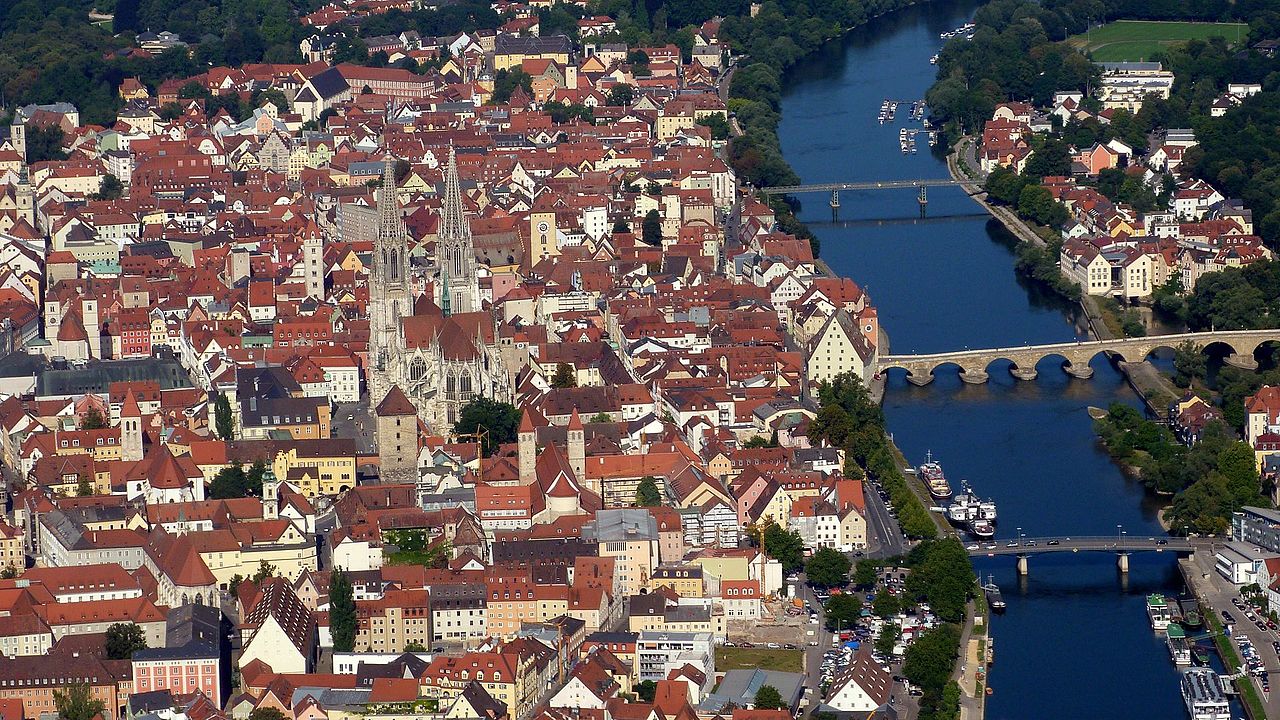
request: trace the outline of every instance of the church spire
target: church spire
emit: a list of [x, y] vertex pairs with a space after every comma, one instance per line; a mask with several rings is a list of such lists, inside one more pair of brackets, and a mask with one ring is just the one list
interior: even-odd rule
[[405, 232], [396, 194], [395, 171], [395, 158], [389, 153], [385, 156], [381, 185], [378, 194], [377, 200], [379, 219], [379, 236], [384, 239], [396, 238]]
[[[466, 217], [461, 193], [456, 152], [451, 144], [444, 174], [444, 189], [437, 240], [437, 267], [440, 273], [441, 303], [442, 310], [462, 314], [480, 310], [480, 300], [475, 253], [469, 223]], [[449, 288], [449, 279], [454, 281], [455, 287]], [[446, 293], [452, 294], [446, 300]]]

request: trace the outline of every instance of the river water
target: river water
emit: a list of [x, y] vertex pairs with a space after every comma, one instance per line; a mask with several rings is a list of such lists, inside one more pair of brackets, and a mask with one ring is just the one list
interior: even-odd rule
[[[1161, 534], [1155, 507], [1138, 484], [1125, 478], [1097, 445], [1086, 408], [1117, 402], [1140, 404], [1117, 371], [1104, 358], [1095, 358], [1093, 379], [1073, 380], [1046, 359], [1035, 382], [1016, 381], [1001, 364], [990, 367], [990, 383], [973, 386], [962, 383], [954, 369], [939, 370], [935, 382], [923, 388], [907, 384], [899, 371], [891, 374], [883, 408], [899, 448], [916, 464], [931, 450], [954, 483], [967, 478], [981, 495], [994, 497], [1000, 510], [998, 537], [1049, 535], [1126, 535], [1145, 538]], [[845, 192], [836, 222], [824, 196], [809, 195], [800, 216], [821, 239], [821, 255], [835, 272], [853, 278], [868, 290], [896, 354], [1085, 339], [1072, 308], [1043, 294], [1014, 275], [1011, 236], [957, 188], [930, 189], [927, 219], [921, 220], [913, 191]], [[1009, 608], [991, 624], [996, 649], [986, 716], [995, 720], [1105, 718], [1184, 718], [1178, 687], [1179, 675], [1144, 614], [1146, 593], [1176, 594], [1184, 590], [1172, 556], [1150, 553], [1133, 556], [1127, 578], [1117, 573], [1114, 557], [1103, 554], [1033, 556], [1028, 579], [1019, 582], [1011, 559], [978, 559], [975, 569], [1002, 585]], [[940, 47], [939, 34], [965, 23], [978, 3], [955, 0], [912, 8], [881, 18], [833, 43], [798, 65], [787, 77], [780, 134], [785, 156], [805, 183], [947, 176], [946, 164], [921, 142], [919, 154], [903, 156], [898, 147], [898, 128], [921, 126], [907, 120], [909, 105], [900, 107], [897, 122], [880, 125], [876, 114], [883, 99], [921, 99], [936, 73], [928, 58]]]

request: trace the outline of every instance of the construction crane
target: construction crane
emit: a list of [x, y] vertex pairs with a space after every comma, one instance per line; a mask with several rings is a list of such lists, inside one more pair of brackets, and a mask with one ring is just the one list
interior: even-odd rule
[[466, 439], [471, 439], [479, 445], [478, 451], [477, 483], [483, 485], [483, 470], [484, 448], [489, 439], [489, 431], [482, 425], [477, 425], [476, 431], [468, 433], [451, 433], [450, 438], [455, 441]]

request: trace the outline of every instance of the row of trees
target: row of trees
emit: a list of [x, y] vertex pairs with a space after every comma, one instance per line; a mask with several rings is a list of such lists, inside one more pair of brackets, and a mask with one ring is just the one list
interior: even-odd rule
[[1246, 505], [1266, 504], [1252, 448], [1237, 439], [1226, 423], [1214, 422], [1206, 426], [1201, 439], [1189, 448], [1179, 443], [1167, 427], [1144, 418], [1133, 406], [1117, 403], [1108, 408], [1108, 414], [1094, 423], [1097, 433], [1113, 458], [1132, 470], [1149, 490], [1174, 496], [1172, 505], [1164, 516], [1172, 532], [1222, 533], [1229, 527], [1231, 513]]
[[908, 486], [896, 460], [894, 450], [885, 430], [883, 413], [879, 405], [873, 402], [867, 389], [858, 376], [847, 372], [820, 386], [818, 394], [821, 407], [810, 426], [810, 438], [844, 450], [846, 454], [845, 477], [860, 478], [868, 474], [876, 478], [889, 496], [903, 530], [909, 537], [926, 539], [937, 537], [937, 528], [929, 512]]

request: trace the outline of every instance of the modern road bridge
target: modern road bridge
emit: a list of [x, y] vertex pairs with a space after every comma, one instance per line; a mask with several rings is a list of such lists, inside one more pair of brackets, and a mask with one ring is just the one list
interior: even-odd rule
[[973, 183], [947, 178], [920, 178], [912, 179], [834, 183], [804, 184], [786, 186], [760, 187], [759, 192], [766, 195], [795, 195], [809, 193], [830, 193], [830, 205], [833, 210], [838, 210], [840, 206], [839, 192], [847, 191], [913, 189], [918, 192], [918, 200], [922, 213], [927, 203], [927, 187], [972, 187]]
[[1128, 555], [1135, 552], [1193, 552], [1198, 548], [1191, 539], [1171, 537], [1140, 539], [1122, 535], [1090, 536], [1021, 538], [1014, 540], [970, 543], [967, 547], [970, 557], [995, 556], [1016, 556], [1018, 573], [1025, 575], [1028, 571], [1028, 558], [1032, 555], [1054, 553], [1104, 552], [1116, 554], [1119, 570], [1128, 572]]
[[882, 373], [895, 368], [907, 370], [907, 380], [917, 385], [926, 385], [934, 380], [934, 372], [941, 366], [951, 364], [960, 368], [960, 379], [968, 383], [984, 383], [989, 379], [988, 366], [999, 359], [1011, 362], [1010, 372], [1019, 379], [1032, 380], [1037, 376], [1036, 366], [1044, 359], [1057, 356], [1063, 359], [1063, 370], [1074, 377], [1087, 378], [1094, 374], [1089, 362], [1099, 354], [1106, 354], [1130, 363], [1141, 362], [1156, 349], [1175, 349], [1187, 341], [1203, 349], [1212, 344], [1221, 343], [1233, 350], [1226, 363], [1245, 369], [1256, 369], [1255, 351], [1266, 342], [1280, 342], [1280, 329], [1262, 330], [1219, 331], [1073, 342], [986, 349], [978, 349], [918, 355], [882, 355], [876, 361], [877, 372]]

